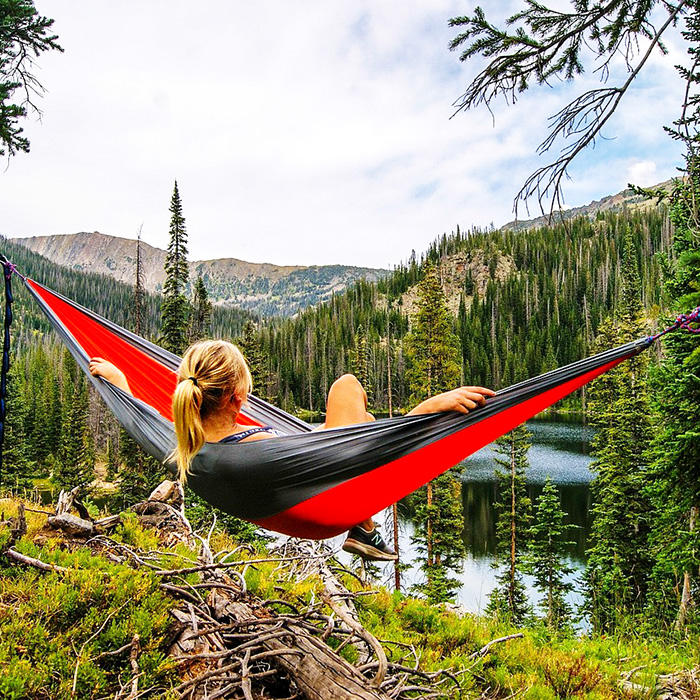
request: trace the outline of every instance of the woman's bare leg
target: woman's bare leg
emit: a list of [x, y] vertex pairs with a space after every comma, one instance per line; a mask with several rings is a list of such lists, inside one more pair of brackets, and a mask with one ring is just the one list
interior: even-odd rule
[[[326, 405], [326, 420], [321, 429], [326, 429], [359, 424], [375, 420], [374, 416], [367, 412], [367, 393], [355, 376], [351, 374], [345, 374], [333, 383], [328, 395]], [[388, 548], [378, 534], [374, 534], [375, 526], [374, 519], [370, 518], [358, 524], [365, 533], [358, 533], [356, 527], [351, 530], [343, 548], [347, 551], [358, 554], [364, 558], [385, 561], [395, 559], [396, 555]]]
[[[345, 374], [333, 383], [329, 391], [326, 404], [326, 420], [322, 429], [332, 428], [358, 424], [375, 420], [373, 416], [367, 412], [367, 394], [361, 384], [353, 374]], [[375, 524], [371, 518], [358, 524], [368, 531], [374, 530]]]
[[329, 391], [326, 403], [326, 419], [323, 429], [359, 424], [375, 420], [373, 416], [367, 412], [367, 395], [363, 387], [353, 374], [345, 374], [333, 383]]

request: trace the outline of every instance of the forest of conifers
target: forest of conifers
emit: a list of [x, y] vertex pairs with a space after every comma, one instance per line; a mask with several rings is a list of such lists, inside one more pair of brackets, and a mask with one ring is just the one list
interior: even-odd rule
[[[414, 254], [378, 284], [359, 282], [324, 305], [298, 313], [294, 319], [254, 318], [236, 309], [217, 307], [212, 314], [209, 335], [239, 341], [251, 365], [256, 393], [290, 411], [320, 413], [324, 408], [324, 397], [336, 376], [353, 371], [368, 389], [370, 408], [378, 413], [399, 412], [446, 386], [427, 387], [417, 347], [422, 311], [435, 302], [447, 320], [435, 344], [422, 355], [439, 355], [447, 344], [448, 361], [439, 372], [450, 381], [501, 388], [650, 332], [666, 323], [671, 296], [677, 297], [686, 283], [670, 277], [683, 273], [686, 242], [664, 206], [612, 212], [529, 230], [459, 231], [440, 237], [419, 260]], [[591, 419], [598, 428], [593, 536], [587, 575], [589, 617], [601, 631], [616, 626], [618, 612], [642, 614], [652, 603], [658, 624], [690, 620], [688, 604], [679, 602], [679, 591], [692, 598], [687, 557], [676, 550], [693, 553], [696, 486], [680, 493], [674, 451], [664, 467], [664, 456], [653, 458], [653, 432], [667, 432], [669, 444], [683, 438], [673, 429], [677, 416], [653, 427], [647, 387], [650, 352], [601, 380], [597, 389], [569, 399], [568, 408], [592, 407]], [[162, 475], [162, 467], [137, 452], [102, 405], [27, 295], [17, 290], [2, 487], [27, 492], [40, 478], [57, 487], [90, 486], [99, 464], [101, 476], [121, 482], [115, 505], [120, 508], [145, 496]], [[134, 326], [134, 288], [102, 277], [61, 268], [5, 240], [2, 251], [22, 272], [127, 328]], [[443, 513], [430, 506], [422, 513], [425, 486], [415, 498], [416, 518], [445, 519], [440, 531], [458, 537], [435, 562], [427, 561], [428, 600], [449, 600], [455, 588], [448, 569], [459, 568], [459, 473], [447, 473], [430, 485]], [[531, 507], [525, 496], [514, 497], [503, 527], [511, 532], [511, 566], [501, 582], [512, 594], [492, 594], [492, 609], [518, 625], [529, 613], [512, 592], [522, 586], [520, 556], [529, 548]], [[513, 495], [522, 487], [529, 436], [514, 430], [500, 447]], [[550, 558], [548, 577], [556, 576], [560, 603], [547, 611], [553, 625], [568, 624], [571, 614], [561, 596], [566, 589], [560, 555], [554, 550], [541, 554], [540, 561]], [[676, 519], [689, 520], [690, 538], [667, 537], [663, 514], [647, 516], [675, 492]], [[141, 332], [160, 342], [161, 300], [150, 295], [142, 306]], [[550, 533], [562, 518], [554, 491], [540, 507], [539, 527]], [[556, 548], [566, 540], [562, 530]]]
[[[462, 376], [465, 383], [500, 388], [589, 355], [600, 322], [617, 305], [621, 286], [621, 258], [625, 234], [632, 234], [641, 276], [644, 305], [653, 319], [660, 315], [662, 266], [657, 254], [669, 252], [671, 227], [662, 209], [601, 215], [594, 222], [581, 218], [568, 223], [521, 232], [507, 230], [458, 232], [440, 237], [421, 259], [399, 265], [385, 281], [375, 285], [360, 283], [322, 307], [305, 311], [293, 320], [263, 325], [260, 332], [263, 355], [269, 358], [271, 385], [266, 391], [288, 409], [298, 406], [320, 408], [331, 381], [341, 372], [358, 368], [358, 333], [365, 337], [373, 407], [379, 411], [387, 411], [387, 351], [391, 348], [393, 405], [406, 408], [410, 400], [405, 371], [403, 340], [409, 330], [409, 321], [402, 308], [403, 295], [421, 278], [423, 260], [438, 262], [442, 275], [457, 278], [459, 303], [454, 327], [461, 343]], [[456, 257], [466, 260], [461, 278], [453, 265]], [[499, 268], [508, 270], [499, 276]]]

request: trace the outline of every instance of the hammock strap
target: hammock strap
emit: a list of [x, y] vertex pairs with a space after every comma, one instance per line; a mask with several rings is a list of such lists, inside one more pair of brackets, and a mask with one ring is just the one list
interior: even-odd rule
[[3, 451], [7, 405], [7, 381], [10, 364], [10, 329], [13, 319], [12, 304], [14, 300], [11, 285], [12, 274], [17, 273], [17, 268], [1, 254], [0, 259], [4, 269], [5, 303], [4, 326], [2, 353], [2, 360], [0, 370], [0, 483], [2, 483]]
[[700, 305], [692, 311], [686, 314], [681, 314], [678, 316], [673, 324], [662, 331], [649, 337], [649, 341], [655, 341], [664, 335], [672, 331], [680, 328], [694, 334], [700, 334], [700, 327], [693, 328], [690, 324], [700, 323]]

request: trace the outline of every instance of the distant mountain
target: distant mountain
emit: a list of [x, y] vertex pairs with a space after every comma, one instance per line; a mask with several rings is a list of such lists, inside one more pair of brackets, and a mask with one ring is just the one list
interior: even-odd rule
[[[191, 277], [202, 276], [213, 303], [221, 305], [232, 305], [263, 315], [292, 315], [300, 310], [327, 300], [335, 292], [339, 292], [360, 279], [375, 282], [387, 274], [386, 270], [338, 265], [318, 266], [281, 266], [252, 263], [232, 258], [190, 262]], [[73, 234], [10, 239], [57, 264], [80, 271], [101, 273], [132, 285], [135, 277], [136, 241], [93, 232]], [[150, 292], [160, 292], [164, 282], [165, 251], [142, 242], [141, 249], [144, 284]]]
[[[657, 206], [656, 200], [647, 198], [635, 193], [632, 189], [628, 188], [618, 193], [596, 200], [587, 205], [556, 211], [550, 216], [549, 214], [527, 220], [517, 220], [509, 222], [500, 228], [516, 231], [542, 227], [573, 219], [581, 216], [593, 219], [598, 213], [607, 212], [619, 213], [624, 210], [645, 209]], [[667, 180], [649, 189], [671, 191], [674, 180]]]

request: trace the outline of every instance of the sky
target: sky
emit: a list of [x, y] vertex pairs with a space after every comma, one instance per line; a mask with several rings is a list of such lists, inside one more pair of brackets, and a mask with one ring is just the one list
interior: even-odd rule
[[[41, 55], [34, 70], [47, 91], [40, 100], [41, 120], [32, 114], [23, 124], [32, 152], [11, 157], [0, 172], [0, 236], [16, 237], [94, 232], [135, 239], [140, 228], [144, 242], [164, 249], [168, 242], [169, 207], [175, 179], [178, 183], [189, 239], [189, 260], [231, 257], [253, 262], [292, 265], [342, 264], [389, 268], [426, 249], [439, 236], [460, 228], [499, 226], [513, 219], [513, 199], [529, 174], [549, 161], [535, 152], [547, 133], [547, 119], [582, 89], [599, 86], [599, 75], [591, 71], [574, 84], [556, 83], [524, 93], [514, 106], [500, 102], [452, 117], [455, 103], [481, 65], [477, 59], [463, 64], [447, 44], [457, 31], [448, 27], [449, 18], [471, 13], [477, 3], [451, 0], [255, 0], [188, 0], [34, 0], [39, 11], [55, 20], [54, 28], [65, 51]], [[624, 189], [629, 181], [646, 187], [674, 176], [682, 163], [681, 150], [662, 130], [678, 116], [684, 87], [673, 67], [684, 59], [682, 44], [673, 34], [668, 40], [670, 56], [655, 55], [603, 132], [605, 136], [576, 163], [564, 188], [566, 206], [579, 206]], [[506, 16], [522, 3], [507, 0], [485, 3], [489, 20]], [[615, 61], [610, 82], [626, 79], [625, 66]], [[536, 202], [530, 202], [532, 216], [539, 214]]]

